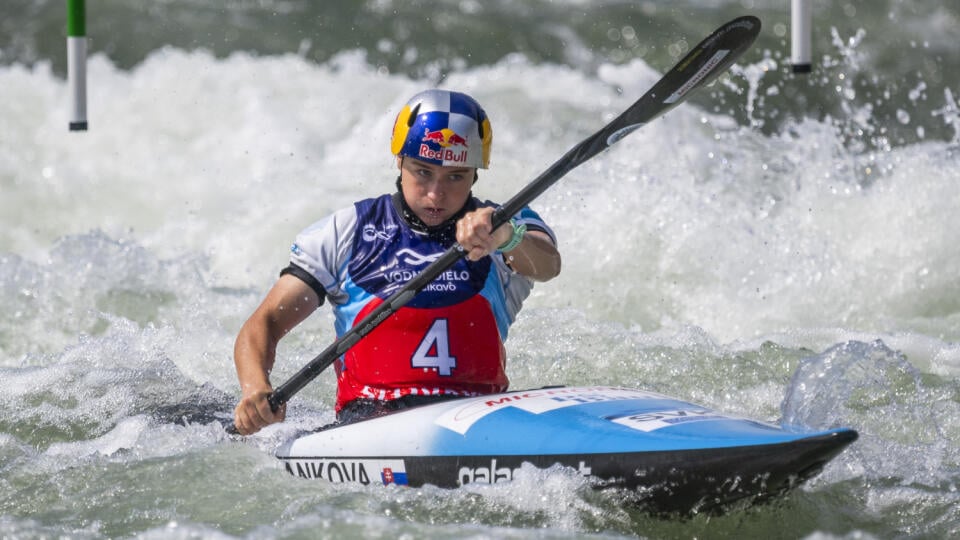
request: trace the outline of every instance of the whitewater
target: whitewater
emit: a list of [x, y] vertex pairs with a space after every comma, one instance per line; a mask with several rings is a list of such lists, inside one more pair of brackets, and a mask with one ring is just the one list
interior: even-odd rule
[[[557, 232], [565, 266], [559, 279], [536, 286], [506, 344], [511, 388], [602, 384], [647, 389], [761, 420], [819, 428], [851, 426], [862, 436], [817, 477], [780, 502], [719, 517], [666, 521], [619, 506], [616, 493], [594, 491], [573, 471], [523, 469], [509, 486], [407, 489], [339, 486], [289, 477], [271, 452], [294, 433], [332, 421], [335, 382], [326, 372], [291, 400], [287, 422], [242, 440], [223, 432], [239, 392], [231, 355], [236, 332], [286, 265], [293, 235], [319, 218], [356, 200], [392, 190], [396, 171], [388, 143], [394, 116], [409, 96], [434, 85], [470, 93], [484, 105], [494, 126], [494, 155], [473, 193], [503, 202], [582, 139], [596, 131], [644, 93], [673, 64], [639, 58], [597, 63], [594, 70], [509, 53], [492, 62], [456, 65], [440, 79], [387, 69], [369, 50], [346, 47], [322, 62], [307, 57], [306, 49], [273, 55], [160, 46], [129, 67], [96, 52], [88, 64], [90, 131], [68, 133], [68, 91], [62, 74], [50, 62], [12, 62], [0, 66], [0, 503], [0, 536], [15, 538], [575, 538], [596, 537], [946, 538], [960, 533], [960, 194], [960, 87], [910, 84], [894, 103], [859, 102], [866, 91], [851, 75], [865, 73], [857, 33], [835, 35], [825, 91], [835, 92], [841, 114], [778, 119], [770, 103], [813, 82], [782, 74], [789, 64], [762, 46], [701, 96], [649, 124], [563, 178], [532, 205]], [[333, 340], [333, 317], [325, 307], [282, 342], [273, 381], [283, 382]]]

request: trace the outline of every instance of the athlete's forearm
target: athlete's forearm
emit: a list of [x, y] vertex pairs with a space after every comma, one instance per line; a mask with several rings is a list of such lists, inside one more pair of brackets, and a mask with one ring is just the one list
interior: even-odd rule
[[271, 388], [269, 380], [269, 374], [273, 367], [275, 361], [276, 347], [276, 340], [269, 337], [269, 332], [263, 327], [258, 328], [257, 322], [253, 317], [245, 323], [236, 340], [234, 350], [234, 361], [242, 394], [246, 396], [257, 391]]
[[278, 281], [258, 308], [243, 325], [235, 342], [234, 357], [238, 378], [244, 395], [270, 388], [269, 375], [274, 366], [277, 346], [282, 337], [310, 315], [319, 305], [319, 300], [315, 292], [296, 276], [284, 275]]
[[548, 235], [537, 231], [530, 231], [525, 234], [520, 244], [509, 252], [503, 254], [504, 258], [514, 271], [536, 281], [547, 281], [557, 276], [561, 268], [561, 256]]

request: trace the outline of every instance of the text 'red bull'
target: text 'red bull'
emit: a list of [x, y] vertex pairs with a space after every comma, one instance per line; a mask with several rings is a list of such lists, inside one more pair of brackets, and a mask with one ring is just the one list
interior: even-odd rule
[[[465, 163], [467, 159], [467, 140], [449, 128], [433, 131], [426, 130], [419, 149], [419, 156], [426, 159], [437, 160], [455, 163]], [[433, 149], [428, 143], [439, 145], [440, 149]]]

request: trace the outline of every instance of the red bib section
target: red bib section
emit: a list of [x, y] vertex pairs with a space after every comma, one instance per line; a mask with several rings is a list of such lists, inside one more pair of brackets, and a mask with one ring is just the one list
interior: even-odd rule
[[[344, 404], [358, 398], [390, 400], [409, 395], [476, 395], [502, 392], [507, 389], [508, 381], [505, 371], [505, 351], [490, 306], [482, 296], [476, 295], [460, 303], [450, 306], [431, 308], [402, 307], [344, 354], [343, 363], [337, 363], [338, 388], [336, 410], [340, 410]], [[383, 302], [377, 297], [361, 310], [354, 321], [354, 325]]]

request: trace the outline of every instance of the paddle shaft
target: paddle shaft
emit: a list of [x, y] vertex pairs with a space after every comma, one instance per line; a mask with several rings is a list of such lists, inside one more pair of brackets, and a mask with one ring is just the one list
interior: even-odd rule
[[[760, 31], [760, 20], [751, 16], [744, 16], [733, 20], [722, 26], [701, 42], [636, 102], [609, 124], [574, 147], [512, 198], [494, 211], [491, 224], [495, 229], [506, 222], [570, 171], [598, 154], [634, 130], [662, 115], [681, 103], [692, 90], [708, 84], [727, 69], [754, 41]], [[275, 389], [268, 399], [271, 408], [275, 411], [354, 345], [407, 303], [438, 276], [455, 264], [466, 253], [461, 245], [455, 244], [438, 259], [413, 278], [318, 355], [287, 381]]]

